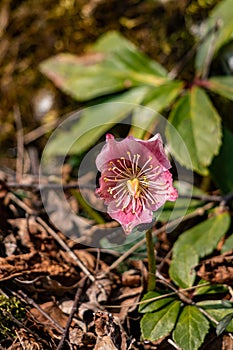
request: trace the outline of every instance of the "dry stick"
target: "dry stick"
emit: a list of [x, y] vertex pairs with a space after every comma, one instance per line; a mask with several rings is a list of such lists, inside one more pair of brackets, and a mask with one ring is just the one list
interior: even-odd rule
[[31, 305], [37, 309], [42, 315], [48, 319], [51, 323], [58, 331], [63, 332], [64, 330], [59, 324], [38, 305], [34, 300], [27, 296], [24, 292], [20, 290], [19, 292], [15, 292], [13, 291], [12, 293], [17, 296], [20, 300], [22, 300], [28, 304]]
[[[132, 247], [117, 259], [105, 272], [106, 275], [109, 272], [114, 269], [127, 258], [137, 249], [143, 245], [146, 241], [146, 238], [143, 238], [142, 240], [138, 242]], [[202, 207], [197, 209], [193, 212], [189, 214], [186, 215], [182, 220], [182, 222], [190, 219], [195, 217], [199, 215], [203, 215], [206, 210], [210, 209], [214, 206], [214, 202], [209, 202], [211, 203], [208, 203]], [[155, 236], [156, 236], [163, 232], [167, 229], [171, 229], [175, 227], [181, 222], [180, 218], [178, 218], [166, 224], [160, 228], [151, 233]]]
[[9, 317], [19, 328], [21, 328], [25, 329], [28, 333], [33, 335], [37, 340], [38, 341], [44, 344], [46, 344], [46, 346], [48, 346], [47, 342], [36, 334], [35, 332], [31, 330], [20, 321], [17, 319], [10, 313], [4, 310], [2, 310], [2, 311], [4, 315]]
[[23, 129], [21, 117], [20, 113], [19, 108], [20, 107], [16, 106], [14, 108], [14, 117], [16, 126], [17, 134], [17, 150], [16, 169], [16, 180], [19, 182], [21, 182], [23, 175], [23, 169], [24, 149], [24, 142]]
[[61, 350], [68, 335], [70, 326], [73, 318], [76, 311], [79, 300], [83, 290], [83, 288], [85, 284], [87, 276], [86, 276], [80, 280], [80, 285], [77, 289], [73, 305], [67, 322], [63, 335], [61, 339], [57, 348], [57, 350]]
[[[89, 279], [93, 282], [95, 281], [95, 278], [90, 272], [87, 268], [80, 260], [76, 255], [67, 245], [59, 236], [56, 232], [47, 225], [45, 221], [39, 217], [38, 216], [37, 221], [43, 228], [47, 230], [47, 231], [59, 244], [70, 256], [72, 258], [73, 258], [79, 267]], [[34, 211], [18, 198], [12, 193], [9, 193], [9, 198], [12, 200], [30, 215], [35, 215]]]
[[77, 256], [68, 246], [59, 236], [53, 229], [51, 229], [39, 216], [36, 220], [41, 226], [47, 230], [47, 231], [60, 245], [70, 256], [72, 258], [73, 258], [78, 265], [79, 267], [92, 282], [96, 281], [95, 280], [95, 278]]

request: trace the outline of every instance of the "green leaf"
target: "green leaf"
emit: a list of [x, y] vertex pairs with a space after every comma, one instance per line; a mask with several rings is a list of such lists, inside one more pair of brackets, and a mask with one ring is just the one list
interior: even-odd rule
[[221, 121], [219, 116], [212, 103], [203, 89], [194, 86], [186, 95], [181, 98], [173, 109], [169, 117], [170, 123], [174, 126], [181, 136], [181, 140], [174, 136], [175, 130], [167, 124], [166, 130], [166, 134], [170, 150], [173, 155], [180, 163], [190, 169], [190, 163], [183, 146], [183, 141], [185, 143], [190, 155], [192, 161], [193, 169], [197, 172], [203, 175], [208, 175], [208, 168], [214, 156], [218, 153], [221, 142]]
[[[170, 81], [165, 84], [158, 86], [160, 87], [155, 87], [149, 90], [147, 95], [145, 97], [143, 104], [144, 108], [136, 110], [132, 118], [132, 122], [131, 135], [137, 138], [143, 138], [145, 133], [156, 121], [157, 117], [157, 113], [170, 106], [177, 97], [183, 88], [183, 83], [178, 81]], [[137, 127], [140, 125], [140, 128]]]
[[217, 31], [212, 31], [212, 32], [199, 47], [197, 52], [195, 64], [198, 76], [201, 76], [204, 70], [206, 65], [210, 50], [212, 51], [215, 56], [219, 49], [230, 40], [231, 40], [233, 31], [232, 11], [233, 5], [233, 0], [226, 0], [221, 2], [216, 6], [215, 6], [206, 22], [202, 26], [202, 37], [204, 37], [209, 31], [212, 27], [213, 29], [218, 22], [218, 27]]
[[216, 328], [216, 332], [217, 336], [218, 336], [224, 332], [226, 330], [230, 323], [233, 318], [233, 312], [229, 314], [228, 314], [222, 318], [219, 322], [219, 323]]
[[[201, 301], [197, 303], [197, 306], [199, 306], [203, 308], [209, 315], [217, 321], [220, 322], [224, 317], [228, 315], [232, 315], [233, 311], [233, 304], [226, 305], [223, 301], [219, 300], [204, 300], [206, 301]], [[226, 329], [229, 332], [233, 332], [233, 321], [232, 318]], [[212, 322], [213, 326], [216, 327], [216, 323]]]
[[74, 154], [78, 154], [86, 150], [91, 146], [108, 130], [115, 124], [122, 120], [135, 108], [135, 104], [140, 103], [148, 89], [142, 87], [133, 89], [124, 93], [120, 96], [114, 97], [108, 100], [108, 102], [84, 109], [80, 119], [75, 120], [71, 128], [64, 130], [64, 128], [59, 129], [53, 134], [53, 138], [47, 143], [46, 150], [46, 156], [52, 156]]
[[209, 328], [209, 322], [195, 306], [185, 306], [182, 311], [177, 323], [175, 330], [173, 332], [173, 338], [176, 343], [184, 350], [198, 350], [203, 342], [205, 337], [208, 332]]
[[222, 254], [233, 249], [233, 234], [231, 234], [225, 241], [222, 247], [221, 252]]
[[[227, 294], [225, 293], [229, 290], [228, 289], [227, 287], [220, 284], [210, 284], [210, 285], [197, 288], [194, 293], [194, 295], [214, 294], [218, 294], [222, 293]], [[199, 285], [206, 284], [206, 281], [202, 279], [201, 279], [198, 284]]]
[[223, 128], [223, 142], [218, 156], [214, 158], [214, 159], [210, 167], [210, 172], [212, 177], [214, 181], [224, 193], [228, 193], [233, 191], [233, 163], [232, 159], [233, 141], [233, 133], [229, 130], [227, 128]]
[[221, 238], [227, 231], [230, 225], [230, 216], [228, 212], [225, 212], [206, 220], [203, 222], [195, 226], [181, 234], [174, 245], [173, 250], [175, 256], [179, 255], [180, 251], [189, 244], [196, 251], [199, 257], [203, 257], [211, 253], [216, 247], [218, 243]]
[[109, 56], [112, 61], [115, 61], [122, 65], [122, 67], [128, 68], [139, 72], [143, 72], [149, 74], [153, 74], [162, 77], [166, 77], [167, 73], [166, 69], [157, 62], [151, 59], [141, 52], [139, 50], [133, 43], [129, 41], [119, 33], [115, 31], [109, 31], [101, 36], [97, 41], [92, 47], [91, 49], [97, 52], [112, 54]]
[[197, 252], [193, 249], [191, 245], [187, 244], [188, 245], [184, 245], [175, 251], [174, 252], [172, 260], [170, 266], [169, 270], [169, 274], [171, 278], [179, 287], [184, 288], [191, 287], [193, 284], [196, 276], [194, 268], [198, 263], [198, 256]]
[[214, 77], [211, 77], [207, 82], [207, 83], [206, 87], [210, 90], [216, 93], [233, 101], [233, 77], [231, 76], [218, 76]]
[[180, 301], [175, 301], [165, 306], [165, 307], [160, 310], [155, 312], [147, 313], [142, 317], [140, 324], [143, 338], [153, 341], [153, 340], [157, 340], [166, 336], [171, 332], [174, 327], [179, 313], [180, 307]]
[[[79, 101], [86, 101], [97, 97], [127, 89], [130, 87], [141, 85], [141, 81], [137, 82], [137, 78], [142, 79], [140, 73], [135, 72], [131, 72], [125, 69], [118, 69], [102, 59], [101, 63], [89, 65], [85, 62], [89, 60], [89, 57], [77, 58], [76, 56], [69, 54], [60, 54], [43, 62], [40, 66], [42, 72], [53, 81], [56, 86]], [[155, 83], [157, 78], [153, 79]]]
[[158, 292], [152, 291], [150, 291], [144, 295], [141, 301], [144, 301], [152, 298], [163, 297], [163, 298], [145, 303], [139, 305], [139, 312], [144, 313], [157, 311], [158, 310], [165, 307], [165, 306], [169, 304], [175, 300], [174, 297], [164, 297], [164, 295]]
[[[49, 59], [41, 63], [40, 68], [43, 73], [54, 82], [56, 86], [79, 101], [86, 101], [101, 96], [114, 93], [134, 87], [144, 85], [157, 86], [167, 81], [167, 72], [157, 63], [153, 61], [143, 54], [138, 51], [135, 46], [125, 39], [122, 39], [124, 43], [114, 50], [103, 50], [103, 52], [88, 53], [82, 56], [78, 56], [63, 53]], [[97, 45], [94, 49], [101, 49], [102, 45]], [[111, 34], [107, 40], [111, 39]]]

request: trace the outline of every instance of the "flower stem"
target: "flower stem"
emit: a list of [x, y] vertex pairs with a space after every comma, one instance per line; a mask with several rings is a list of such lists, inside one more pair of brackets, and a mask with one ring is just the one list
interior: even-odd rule
[[156, 286], [156, 262], [154, 246], [152, 231], [150, 228], [146, 233], [146, 244], [147, 248], [148, 264], [148, 276], [147, 291], [154, 291]]

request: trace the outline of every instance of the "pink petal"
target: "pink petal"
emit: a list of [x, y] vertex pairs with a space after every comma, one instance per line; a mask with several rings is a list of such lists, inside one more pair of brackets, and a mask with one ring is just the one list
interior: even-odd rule
[[135, 227], [143, 223], [151, 223], [153, 218], [153, 214], [152, 211], [148, 210], [149, 209], [139, 211], [135, 214], [133, 214], [131, 209], [122, 211], [122, 210], [115, 206], [115, 202], [112, 201], [109, 205], [108, 208], [108, 213], [111, 217], [112, 218], [120, 223], [124, 230], [127, 235], [130, 234], [134, 227]]

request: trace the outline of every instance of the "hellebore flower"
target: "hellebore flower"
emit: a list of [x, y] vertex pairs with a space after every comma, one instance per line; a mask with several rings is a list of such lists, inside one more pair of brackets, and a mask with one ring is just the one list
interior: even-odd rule
[[172, 167], [165, 153], [161, 137], [158, 133], [149, 140], [145, 141], [129, 137], [121, 141], [116, 141], [113, 135], [107, 133], [106, 138], [106, 142], [96, 159], [96, 165], [101, 174], [99, 182], [100, 187], [96, 191], [97, 196], [104, 200], [107, 207], [107, 211], [110, 216], [121, 224], [126, 234], [129, 234], [135, 226], [145, 223], [151, 223], [153, 219], [153, 213], [167, 201], [175, 201], [178, 195], [176, 190], [172, 185], [172, 176], [168, 169]]

